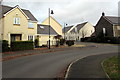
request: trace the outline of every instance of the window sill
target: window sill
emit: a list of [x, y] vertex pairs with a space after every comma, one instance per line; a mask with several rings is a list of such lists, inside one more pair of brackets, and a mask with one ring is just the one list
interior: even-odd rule
[[35, 29], [33, 28], [27, 28], [30, 29]]
[[20, 26], [20, 24], [12, 24], [15, 25]]

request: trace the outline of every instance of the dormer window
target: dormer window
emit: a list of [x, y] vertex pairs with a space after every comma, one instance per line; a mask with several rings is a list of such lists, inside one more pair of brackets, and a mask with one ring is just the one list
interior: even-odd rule
[[20, 25], [20, 18], [19, 17], [15, 17], [14, 19], [14, 23], [12, 24]]

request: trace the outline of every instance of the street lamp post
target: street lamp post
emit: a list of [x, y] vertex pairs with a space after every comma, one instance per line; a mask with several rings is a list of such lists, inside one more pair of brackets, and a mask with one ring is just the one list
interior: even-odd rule
[[49, 50], [50, 48], [50, 14], [54, 14], [52, 9], [51, 11], [49, 7], [48, 17], [49, 15]]
[[64, 40], [65, 38], [65, 28], [67, 25], [68, 24], [64, 23]]

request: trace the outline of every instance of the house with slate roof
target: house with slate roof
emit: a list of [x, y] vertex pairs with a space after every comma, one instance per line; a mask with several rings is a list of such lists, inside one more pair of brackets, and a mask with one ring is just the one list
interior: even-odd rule
[[65, 32], [65, 38], [68, 40], [74, 40], [78, 41], [82, 39], [81, 38], [89, 37], [93, 34], [95, 30], [93, 26], [88, 22], [84, 22], [84, 23], [79, 24], [71, 26], [70, 26], [63, 28], [63, 35]]
[[102, 15], [97, 24], [96, 25], [95, 30], [96, 28], [95, 35], [97, 36], [101, 36], [99, 35], [104, 34], [104, 36], [115, 37], [120, 37], [120, 25], [119, 20], [120, 22], [120, 17], [106, 16], [105, 17], [105, 13], [102, 13]]
[[0, 10], [1, 8], [0, 15], [0, 25], [1, 23], [0, 30], [0, 39], [2, 40], [6, 40], [10, 43], [12, 41], [24, 41], [31, 40], [35, 41], [34, 40], [35, 35], [37, 35], [37, 22], [38, 22], [37, 20], [30, 11], [25, 9], [21, 9], [18, 5], [14, 7], [7, 6], [3, 5], [0, 5]]
[[[51, 16], [50, 17], [50, 26], [60, 35], [62, 35], [62, 26], [56, 19]], [[49, 25], [49, 17], [45, 19], [41, 24], [45, 25]]]
[[[39, 46], [48, 45], [49, 37], [49, 25], [38, 24], [37, 31], [37, 38], [39, 41]], [[60, 35], [53, 29], [54, 28], [50, 26], [50, 39], [51, 43], [50, 41], [51, 45], [55, 45], [56, 41], [55, 43], [55, 40], [54, 36]]]
[[[47, 18], [40, 24], [38, 24], [37, 31], [37, 39], [39, 39], [39, 46], [46, 45], [47, 46], [48, 45], [49, 37], [49, 17]], [[55, 45], [56, 44], [56, 40], [55, 40], [54, 36], [61, 35], [62, 37], [62, 27], [60, 23], [54, 18], [51, 16], [50, 17], [50, 45]]]

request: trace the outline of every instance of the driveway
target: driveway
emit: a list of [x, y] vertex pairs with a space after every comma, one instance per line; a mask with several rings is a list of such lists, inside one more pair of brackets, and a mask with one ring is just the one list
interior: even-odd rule
[[[118, 52], [118, 46], [108, 45], [100, 45], [100, 46], [98, 45], [98, 47], [86, 48], [68, 48], [69, 50], [55, 52], [51, 53], [41, 54], [34, 55], [22, 57], [14, 59], [13, 60], [3, 61], [2, 65], [3, 69], [2, 69], [3, 71], [3, 75], [2, 73], [3, 78], [56, 78], [62, 70], [66, 68], [71, 62], [77, 60], [75, 59], [81, 58], [92, 55], [109, 53]], [[96, 45], [97, 45], [97, 44], [93, 44]]]

